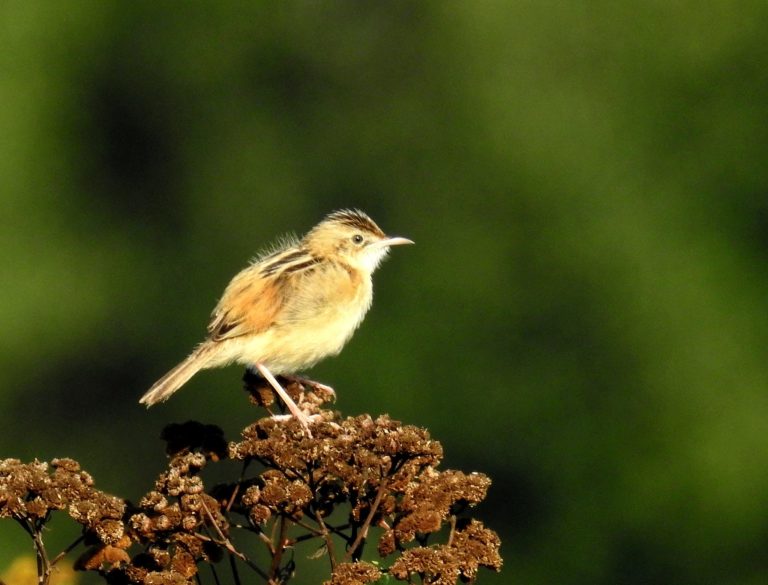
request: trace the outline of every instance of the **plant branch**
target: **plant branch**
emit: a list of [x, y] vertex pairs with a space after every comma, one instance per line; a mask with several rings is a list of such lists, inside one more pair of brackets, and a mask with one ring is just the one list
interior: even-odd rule
[[51, 564], [48, 558], [47, 552], [42, 539], [42, 534], [35, 522], [34, 528], [31, 528], [31, 532], [34, 544], [36, 550], [38, 574], [38, 585], [47, 585], [50, 578], [51, 570]]
[[321, 529], [322, 535], [325, 541], [326, 546], [328, 553], [332, 572], [335, 568], [336, 564], [335, 552], [331, 535], [319, 511], [315, 510], [315, 518]]
[[224, 548], [232, 555], [236, 557], [242, 561], [267, 582], [269, 579], [268, 575], [259, 567], [242, 553], [236, 550], [228, 540], [220, 541], [199, 533], [195, 533], [194, 536], [201, 541], [215, 544]]
[[54, 566], [85, 539], [85, 534], [83, 534], [63, 550], [49, 563], [52, 568]]
[[229, 539], [225, 536], [218, 525], [204, 500], [202, 502], [202, 506], [206, 514], [221, 540], [217, 542], [212, 539], [211, 540], [224, 547], [231, 554], [236, 556], [254, 570], [267, 581], [269, 576], [242, 553], [236, 549]]
[[447, 542], [447, 546], [450, 547], [453, 541], [455, 535], [456, 529], [456, 523], [457, 519], [455, 514], [450, 516], [450, 529], [448, 538]]
[[241, 582], [234, 555], [229, 554], [229, 561], [235, 585], [241, 585]]
[[358, 548], [367, 536], [367, 534], [374, 516], [383, 498], [387, 484], [386, 477], [382, 477], [375, 499], [363, 524], [357, 535], [356, 539], [348, 550], [345, 556], [345, 561], [350, 560], [353, 556]]
[[270, 570], [270, 582], [273, 582], [274, 578], [279, 574], [281, 560], [285, 547], [288, 524], [284, 516], [280, 516], [278, 521], [279, 523], [279, 535], [272, 559]]

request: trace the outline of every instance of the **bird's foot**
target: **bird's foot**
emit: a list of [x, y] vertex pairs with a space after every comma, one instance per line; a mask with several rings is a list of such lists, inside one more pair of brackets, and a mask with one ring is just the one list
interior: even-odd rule
[[[271, 417], [273, 420], [280, 421], [287, 421], [293, 418], [298, 418], [294, 414], [290, 413], [284, 414], [272, 414]], [[322, 418], [322, 415], [318, 414], [314, 414], [310, 415], [304, 415], [307, 422], [312, 423], [316, 422]]]
[[320, 393], [322, 395], [328, 395], [331, 400], [335, 402], [336, 398], [335, 390], [331, 387], [322, 383], [300, 376], [291, 375], [293, 376], [282, 376], [290, 382], [295, 382], [309, 387], [313, 390]]
[[312, 438], [312, 434], [308, 424], [312, 421], [298, 406], [276, 379], [272, 373], [264, 365], [256, 363], [255, 365], [260, 374], [264, 377], [283, 401], [293, 417], [294, 417], [300, 422], [309, 438]]

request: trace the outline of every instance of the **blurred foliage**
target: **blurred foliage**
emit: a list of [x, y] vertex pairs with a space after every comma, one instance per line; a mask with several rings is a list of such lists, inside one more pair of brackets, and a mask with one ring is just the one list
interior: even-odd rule
[[[201, 338], [211, 306], [227, 281], [259, 247], [288, 229], [302, 232], [333, 208], [359, 205], [386, 230], [413, 238], [418, 246], [396, 251], [376, 276], [377, 300], [365, 324], [341, 356], [315, 368], [313, 376], [336, 387], [343, 411], [382, 413], [427, 427], [446, 447], [448, 465], [485, 472], [496, 481], [478, 515], [502, 534], [505, 571], [483, 583], [760, 583], [768, 576], [767, 359], [768, 129], [768, 3], [755, 1], [673, 2], [272, 2], [64, 1], [3, 2], [0, 12], [4, 50], [0, 54], [0, 248], [4, 253], [0, 298], [0, 457], [76, 457], [113, 492], [130, 459], [135, 495], [164, 465], [153, 457], [163, 423], [194, 418], [236, 429], [247, 421], [237, 407], [240, 372], [235, 368], [201, 374], [168, 404], [145, 413], [136, 399]], [[0, 570], [25, 549], [25, 540], [0, 531]]]
[[[14, 559], [4, 567], [4, 571], [0, 575], [0, 581], [7, 585], [37, 585], [38, 581], [38, 577], [36, 561], [35, 557], [31, 556], [21, 556]], [[50, 581], [51, 585], [77, 585], [78, 581], [78, 576], [73, 569], [72, 566], [62, 562], [51, 575]]]

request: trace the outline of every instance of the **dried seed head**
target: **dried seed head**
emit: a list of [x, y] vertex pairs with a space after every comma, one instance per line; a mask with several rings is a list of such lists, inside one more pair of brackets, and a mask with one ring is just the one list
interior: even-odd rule
[[323, 585], [363, 585], [367, 583], [373, 583], [379, 580], [382, 576], [381, 571], [374, 565], [370, 563], [361, 561], [352, 563], [342, 563], [338, 564], [333, 572], [332, 577], [330, 581], [325, 581]]
[[[70, 516], [84, 526], [87, 544], [97, 544], [81, 557], [80, 568], [102, 571], [110, 583], [124, 585], [188, 585], [196, 576], [200, 563], [218, 561], [229, 549], [230, 517], [241, 516], [232, 523], [264, 539], [284, 532], [275, 528], [298, 523], [309, 532], [299, 536], [292, 528], [287, 540], [270, 544], [273, 556], [294, 544], [291, 539], [321, 538], [329, 531], [347, 534], [349, 563], [337, 563], [328, 585], [350, 585], [376, 582], [385, 574], [396, 579], [436, 585], [474, 580], [480, 567], [500, 570], [499, 537], [477, 521], [456, 517], [484, 499], [491, 481], [482, 474], [439, 470], [443, 447], [424, 429], [403, 424], [386, 416], [374, 418], [366, 415], [342, 419], [338, 413], [319, 408], [327, 398], [320, 387], [310, 391], [299, 384], [286, 384], [289, 391], [305, 411], [314, 414], [311, 439], [296, 420], [261, 419], [244, 429], [241, 440], [227, 445], [220, 428], [191, 421], [166, 427], [163, 434], [171, 456], [167, 469], [159, 475], [153, 488], [134, 506], [95, 489], [92, 478], [72, 459], [56, 459], [50, 465], [39, 461], [25, 464], [13, 459], [0, 460], [0, 517], [47, 519], [51, 510], [67, 510]], [[228, 457], [255, 465], [245, 467], [251, 475], [215, 487], [206, 494], [202, 473], [209, 462]], [[381, 530], [377, 550], [382, 557], [391, 557], [386, 570], [357, 560], [361, 552], [358, 535], [369, 533], [372, 539], [378, 526]], [[289, 555], [282, 555], [283, 562], [269, 570], [276, 583], [290, 579], [295, 568]], [[266, 390], [251, 383], [250, 391], [266, 404]], [[126, 551], [140, 546], [144, 549], [131, 559]]]

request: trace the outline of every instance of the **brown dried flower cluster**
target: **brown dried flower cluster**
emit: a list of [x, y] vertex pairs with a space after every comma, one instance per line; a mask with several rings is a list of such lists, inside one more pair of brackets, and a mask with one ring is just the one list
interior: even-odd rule
[[121, 541], [124, 534], [121, 520], [125, 507], [123, 501], [93, 488], [93, 478], [86, 472], [81, 470], [77, 462], [70, 459], [55, 459], [50, 463], [36, 461], [26, 464], [14, 459], [7, 459], [0, 462], [0, 518], [9, 517], [24, 522], [36, 522], [46, 519], [51, 511], [67, 509], [71, 517], [84, 526], [86, 530], [100, 542], [113, 545]]
[[[220, 428], [195, 422], [167, 426], [163, 433], [171, 460], [152, 488], [135, 506], [96, 490], [90, 477], [72, 460], [24, 464], [12, 459], [0, 463], [0, 517], [13, 517], [27, 529], [44, 558], [45, 582], [59, 556], [49, 562], [39, 534], [51, 511], [64, 510], [84, 528], [82, 540], [91, 547], [80, 557], [76, 567], [100, 572], [111, 584], [178, 585], [202, 580], [201, 566], [208, 564], [217, 583], [216, 563], [227, 556], [236, 585], [241, 570], [251, 571], [270, 585], [288, 582], [297, 570], [293, 549], [303, 542], [316, 540], [332, 574], [326, 585], [353, 585], [377, 582], [385, 575], [397, 580], [441, 585], [474, 580], [480, 567], [500, 570], [499, 536], [463, 513], [484, 499], [491, 480], [481, 474], [438, 470], [443, 449], [424, 429], [404, 425], [384, 415], [374, 419], [367, 415], [345, 418], [321, 406], [333, 397], [322, 388], [304, 392], [300, 384], [287, 384], [300, 407], [313, 418], [311, 439], [295, 419], [263, 418], [245, 428], [240, 441], [227, 444]], [[242, 462], [242, 471], [236, 480], [206, 490], [202, 476], [207, 465], [225, 458]], [[246, 385], [254, 403], [269, 408], [275, 403], [262, 383], [246, 375]], [[360, 560], [369, 541], [382, 560], [374, 564]], [[255, 562], [254, 543], [267, 551], [268, 563]]]
[[197, 452], [186, 452], [174, 456], [171, 460], [167, 471], [162, 473], [156, 482], [155, 488], [140, 500], [138, 509], [129, 515], [128, 522], [131, 535], [135, 540], [146, 545], [145, 553], [122, 571], [129, 582], [150, 585], [184, 582], [196, 576], [199, 562], [214, 562], [221, 558], [220, 549], [206, 533], [211, 530], [222, 535], [229, 530], [228, 521], [221, 515], [219, 504], [214, 498], [204, 492], [203, 482], [198, 474], [206, 464], [206, 456]]
[[42, 540], [42, 530], [51, 513], [58, 510], [66, 510], [70, 517], [83, 526], [83, 535], [80, 540], [93, 546], [78, 564], [79, 568], [97, 568], [92, 559], [97, 557], [105, 562], [114, 563], [128, 562], [129, 557], [125, 550], [132, 542], [125, 532], [123, 520], [125, 509], [124, 501], [93, 488], [93, 478], [72, 459], [54, 459], [50, 464], [38, 461], [23, 463], [15, 459], [0, 460], [0, 518], [13, 518], [26, 530], [33, 539], [38, 555], [41, 577], [49, 578], [54, 562], [49, 559]]
[[[458, 515], [483, 500], [491, 481], [483, 474], [436, 470], [442, 458], [442, 447], [423, 429], [402, 424], [385, 416], [374, 419], [366, 415], [344, 419], [312, 402], [302, 405], [311, 414], [315, 414], [312, 439], [306, 438], [296, 420], [279, 421], [269, 418], [262, 419], [244, 429], [242, 441], [230, 445], [230, 457], [248, 462], [256, 461], [265, 469], [235, 502], [234, 510], [245, 514], [253, 527], [264, 527], [267, 522], [279, 518], [300, 523], [311, 535], [324, 538], [333, 571], [331, 585], [375, 582], [383, 571], [400, 580], [410, 581], [412, 576], [419, 576], [424, 583], [455, 583], [457, 579], [472, 581], [481, 565], [499, 571], [501, 564], [498, 536], [479, 522], [457, 520]], [[359, 561], [370, 530], [379, 529], [377, 553], [383, 558], [400, 554], [389, 569], [381, 569], [367, 563], [338, 561]], [[348, 512], [347, 528], [328, 525], [327, 517], [346, 505]], [[345, 552], [343, 559], [335, 559], [332, 534], [343, 541]], [[449, 530], [446, 544], [430, 545], [429, 541], [446, 526]], [[257, 388], [251, 395], [261, 396], [264, 388]]]
[[331, 580], [326, 582], [325, 585], [361, 585], [369, 583], [374, 583], [383, 577], [380, 569], [374, 565], [370, 563], [362, 561], [352, 563], [341, 563], [335, 566]]

